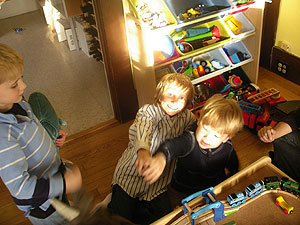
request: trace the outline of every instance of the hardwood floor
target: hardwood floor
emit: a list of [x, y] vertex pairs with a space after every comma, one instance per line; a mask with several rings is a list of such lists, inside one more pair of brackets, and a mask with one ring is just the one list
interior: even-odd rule
[[[128, 142], [128, 129], [131, 123], [119, 124], [116, 121], [112, 120], [105, 123], [78, 134], [73, 135], [68, 138], [65, 144], [60, 150], [61, 157], [72, 161], [80, 167], [82, 174], [85, 188], [95, 196], [95, 200], [99, 202], [111, 191], [110, 185], [115, 166], [120, 156], [127, 146]], [[245, 128], [233, 138], [233, 143], [238, 155], [240, 162], [240, 169], [244, 168], [261, 157], [267, 155], [268, 151], [272, 149], [272, 145], [261, 143], [255, 135]], [[280, 91], [283, 97], [289, 100], [300, 100], [300, 86], [293, 83], [263, 68], [260, 67], [258, 85], [261, 90], [267, 89], [273, 87]], [[20, 211], [15, 206], [8, 192], [2, 182], [0, 182], [0, 225], [17, 225], [30, 224]]]

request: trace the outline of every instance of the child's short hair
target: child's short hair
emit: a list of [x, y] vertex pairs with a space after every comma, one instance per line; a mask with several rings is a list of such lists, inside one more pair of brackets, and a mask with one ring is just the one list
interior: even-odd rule
[[231, 138], [239, 131], [243, 128], [243, 118], [241, 109], [238, 104], [235, 100], [224, 98], [221, 94], [216, 94], [209, 98], [206, 102], [201, 110], [199, 118], [198, 123], [202, 125], [207, 125], [216, 131], [221, 134], [227, 134]]
[[154, 104], [158, 105], [161, 101], [168, 85], [174, 82], [176, 82], [176, 84], [184, 90], [187, 90], [187, 99], [185, 109], [190, 106], [192, 105], [192, 100], [194, 99], [195, 93], [194, 87], [190, 79], [187, 75], [179, 73], [171, 73], [173, 74], [168, 74], [162, 77], [156, 88], [156, 92], [154, 98]]
[[22, 57], [17, 51], [10, 47], [4, 44], [0, 43], [0, 84], [1, 84], [9, 80], [11, 80], [15, 79], [17, 75], [19, 75], [23, 73], [24, 65], [23, 59]]

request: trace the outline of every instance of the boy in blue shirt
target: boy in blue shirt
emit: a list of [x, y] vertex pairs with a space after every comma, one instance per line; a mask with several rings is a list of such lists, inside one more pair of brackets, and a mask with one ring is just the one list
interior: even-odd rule
[[56, 198], [66, 201], [66, 193], [71, 193], [77, 191], [81, 186], [81, 175], [78, 167], [73, 167], [72, 170], [65, 168], [60, 158], [56, 145], [61, 146], [66, 136], [61, 132], [63, 136], [57, 140], [55, 144], [37, 118], [33, 113], [31, 107], [23, 98], [23, 94], [26, 87], [22, 76], [24, 65], [22, 57], [16, 51], [10, 47], [0, 43], [0, 175], [3, 182], [8, 189], [15, 203], [20, 210], [24, 211], [24, 215], [35, 225], [64, 224], [65, 222], [64, 218], [58, 214], [50, 204], [49, 199]]

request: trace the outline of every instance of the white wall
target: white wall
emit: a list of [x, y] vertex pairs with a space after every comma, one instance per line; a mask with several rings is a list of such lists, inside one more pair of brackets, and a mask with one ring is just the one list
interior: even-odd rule
[[37, 1], [38, 0], [9, 0], [2, 4], [0, 11], [0, 19], [2, 19], [18, 15], [33, 11], [34, 11], [40, 8], [39, 7]]

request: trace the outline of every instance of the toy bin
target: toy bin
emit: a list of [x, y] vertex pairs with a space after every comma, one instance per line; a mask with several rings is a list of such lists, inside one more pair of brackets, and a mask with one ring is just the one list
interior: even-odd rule
[[[192, 110], [198, 108], [204, 104], [208, 98], [209, 98], [213, 95], [220, 92], [220, 91], [226, 84], [226, 83], [221, 75], [219, 75], [214, 77], [213, 77], [200, 83], [198, 83], [194, 85], [195, 91], [195, 98], [193, 99], [193, 103], [192, 107], [188, 108]], [[196, 116], [198, 115], [196, 114], [195, 114]]]
[[[231, 37], [227, 30], [223, 21], [219, 18], [208, 21], [210, 22], [199, 23], [195, 25], [191, 26], [184, 27], [183, 29], [179, 31], [175, 30], [170, 33], [170, 37], [174, 40], [176, 44], [175, 46], [180, 55], [194, 54], [200, 51], [207, 51], [211, 48], [221, 46], [227, 42], [230, 41]], [[189, 38], [185, 33], [190, 33]], [[184, 36], [180, 35], [184, 34]]]
[[221, 75], [223, 79], [226, 83], [227, 84], [229, 84], [229, 80], [230, 76], [237, 75], [235, 76], [239, 76], [242, 82], [242, 85], [246, 85], [251, 83], [251, 82], [244, 70], [240, 67], [236, 67], [238, 68], [235, 68], [222, 74]]
[[255, 31], [255, 27], [254, 26], [245, 15], [245, 14], [241, 12], [231, 15], [229, 15], [223, 19], [223, 20], [226, 25], [225, 27], [228, 28], [228, 32], [229, 32], [232, 38], [242, 38], [246, 35], [254, 32]]
[[160, 68], [155, 70], [156, 83], [158, 84], [162, 77], [168, 74], [173, 73], [174, 73], [174, 71], [172, 67], [170, 66], [162, 68]]
[[144, 22], [143, 23], [147, 24], [150, 29], [155, 29], [169, 25], [176, 25], [177, 21], [172, 14], [163, 0], [153, 0], [149, 1], [145, 0], [128, 0], [131, 9], [130, 10], [133, 15], [138, 19], [139, 19]]
[[229, 1], [231, 4], [233, 8], [238, 8], [240, 7], [249, 5], [255, 3], [255, 0], [229, 0]]
[[171, 65], [174, 71], [174, 72], [187, 74], [191, 79], [193, 83], [197, 83], [200, 79], [201, 80], [205, 79], [205, 77], [211, 77], [216, 76], [222, 73], [227, 70], [232, 65], [222, 48], [218, 48], [218, 49], [213, 50], [204, 54], [200, 55], [184, 60], [172, 63]]
[[227, 0], [187, 0], [189, 1], [183, 0], [164, 0], [164, 1], [170, 10], [174, 17], [175, 18], [176, 18], [178, 23], [181, 23], [196, 19], [210, 15], [226, 10], [231, 9], [232, 7], [231, 3]]
[[221, 74], [228, 69], [231, 65], [231, 63], [227, 56], [222, 48], [217, 48], [219, 49], [216, 49], [201, 55], [193, 57], [192, 60], [192, 62], [202, 61], [209, 60], [213, 69], [209, 72], [202, 76], [193, 80], [193, 83], [197, 82], [197, 80], [201, 79], [205, 79], [205, 77], [212, 77]]
[[224, 51], [229, 59], [232, 63], [232, 65], [236, 67], [249, 62], [252, 60], [252, 56], [242, 41], [238, 41], [236, 42], [224, 45], [223, 48]]

